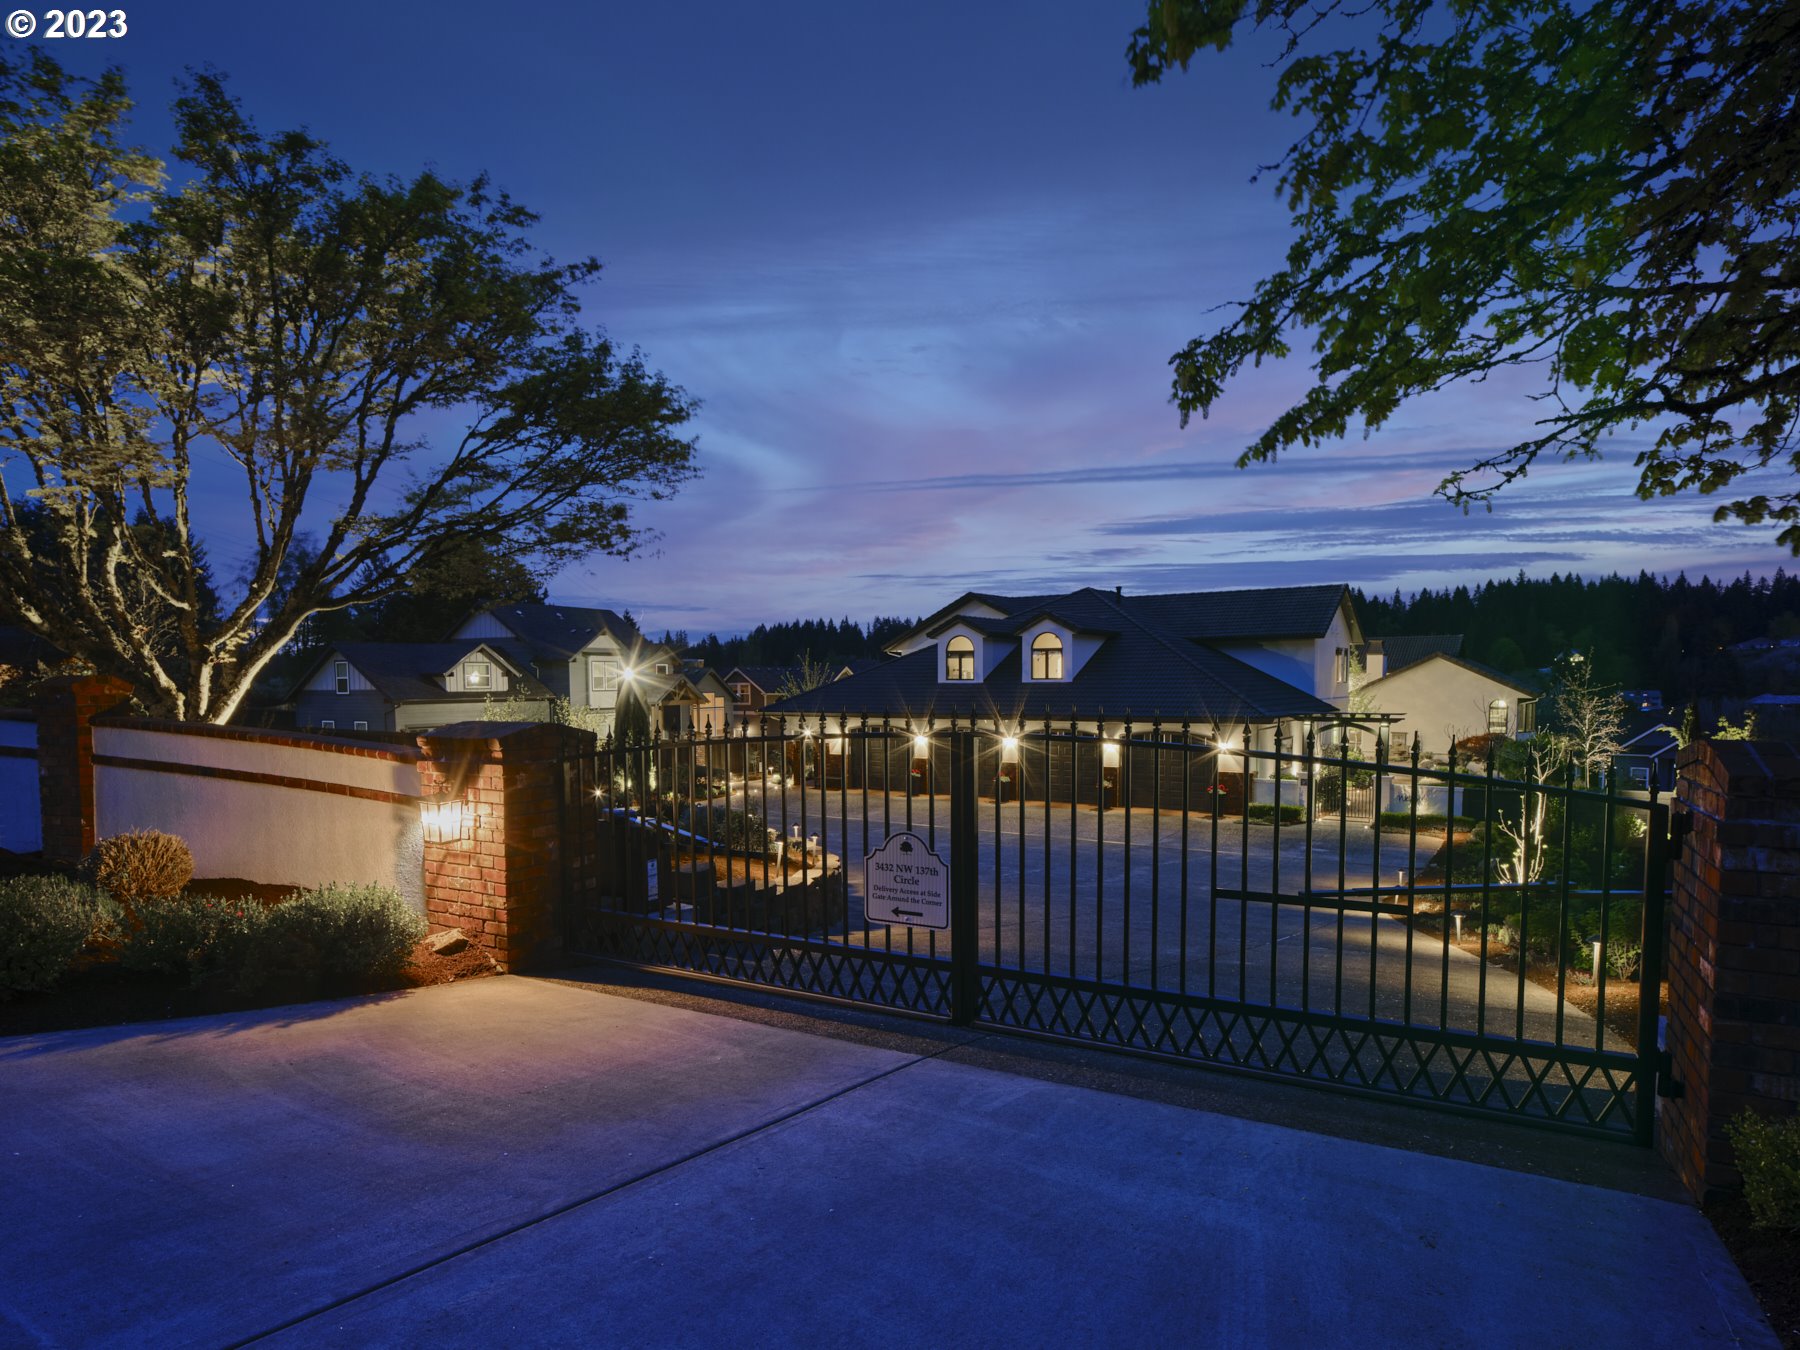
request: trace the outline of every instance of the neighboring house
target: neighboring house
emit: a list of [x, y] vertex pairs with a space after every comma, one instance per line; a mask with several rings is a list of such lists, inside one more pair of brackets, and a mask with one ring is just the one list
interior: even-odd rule
[[735, 722], [743, 724], [748, 735], [759, 735], [761, 710], [780, 696], [782, 690], [797, 682], [801, 677], [801, 668], [797, 666], [735, 666], [723, 678], [732, 699], [732, 714]]
[[650, 708], [657, 710], [653, 719], [664, 735], [687, 736], [715, 736], [727, 734], [733, 725], [731, 691], [715, 672], [702, 666], [685, 663], [672, 671], [668, 663], [657, 661], [634, 675], [635, 686]]
[[880, 658], [870, 658], [866, 657], [853, 659], [840, 666], [832, 678], [837, 679], [842, 679], [874, 669], [882, 663]]
[[[771, 704], [766, 713], [811, 719], [824, 714], [829, 757], [831, 722], [838, 716], [887, 722], [891, 728], [921, 730], [956, 717], [1017, 736], [1040, 731], [1097, 733], [1107, 739], [1097, 776], [1083, 767], [1075, 791], [1084, 800], [1118, 784], [1118, 746], [1111, 742], [1128, 720], [1141, 730], [1158, 720], [1164, 733], [1227, 750], [1247, 728], [1257, 749], [1273, 749], [1278, 726], [1285, 726], [1290, 749], [1310, 728], [1333, 734], [1347, 716], [1351, 650], [1362, 641], [1346, 586], [1325, 585], [1253, 590], [1131, 596], [1089, 588], [1056, 595], [1016, 596], [968, 591], [893, 641], [892, 660]], [[1029, 793], [1036, 774], [1068, 778], [1067, 747], [1046, 765], [1021, 764], [1011, 777]], [[928, 744], [902, 748], [914, 775], [938, 772]], [[1233, 794], [1244, 791], [1242, 760], [1227, 757], [1220, 770]], [[1217, 765], [1220, 757], [1167, 755], [1165, 760]], [[1153, 774], [1137, 774], [1134, 794], [1148, 794]]]
[[685, 731], [694, 708], [727, 701], [722, 682], [704, 690], [683, 671], [681, 659], [667, 646], [648, 642], [614, 611], [576, 606], [529, 603], [498, 606], [466, 618], [445, 643], [342, 643], [327, 650], [302, 678], [295, 697], [296, 726], [335, 729], [416, 730], [477, 718], [494, 703], [505, 703], [507, 715], [549, 718], [558, 699], [570, 704], [578, 722], [604, 736], [611, 732], [620, 690], [627, 681], [640, 679], [654, 724]]
[[603, 735], [609, 733], [621, 686], [629, 672], [668, 676], [681, 672], [681, 659], [671, 648], [646, 641], [632, 625], [609, 609], [540, 603], [518, 603], [495, 607], [467, 618], [455, 631], [456, 638], [488, 638], [558, 697], [565, 699], [576, 709], [594, 710], [587, 723]]
[[345, 642], [327, 647], [301, 677], [293, 694], [295, 725], [303, 729], [387, 731], [427, 730], [459, 721], [479, 719], [490, 700], [499, 699], [536, 708], [539, 715], [547, 715], [550, 691], [489, 640], [469, 638], [443, 643]]
[[1620, 691], [1620, 698], [1630, 707], [1635, 710], [1660, 712], [1665, 706], [1661, 690], [1643, 689], [1635, 690], [1627, 689]]
[[1441, 757], [1459, 739], [1491, 734], [1522, 738], [1535, 732], [1538, 692], [1510, 675], [1461, 657], [1461, 635], [1433, 635], [1372, 638], [1363, 650], [1363, 676], [1353, 699], [1360, 709], [1386, 717], [1393, 755], [1407, 754], [1416, 734], [1425, 753]]
[[1660, 791], [1673, 791], [1678, 747], [1674, 730], [1657, 716], [1637, 717], [1628, 725], [1620, 748], [1613, 757], [1613, 766], [1619, 787], [1647, 790], [1654, 786]]

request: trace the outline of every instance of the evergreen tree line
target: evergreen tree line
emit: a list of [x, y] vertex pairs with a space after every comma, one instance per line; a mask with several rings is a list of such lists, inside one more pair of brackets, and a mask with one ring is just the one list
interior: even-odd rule
[[837, 620], [822, 618], [762, 624], [744, 635], [724, 638], [712, 633], [695, 643], [685, 631], [665, 632], [662, 640], [688, 657], [700, 659], [723, 676], [734, 666], [794, 666], [804, 659], [836, 669], [852, 660], [881, 657], [889, 643], [916, 624], [918, 620], [877, 615], [864, 626], [847, 617]]
[[1756, 693], [1730, 646], [1752, 638], [1800, 636], [1800, 577], [1778, 569], [1771, 578], [1740, 577], [1729, 582], [1660, 578], [1643, 571], [1634, 579], [1616, 574], [1590, 581], [1573, 574], [1537, 579], [1519, 575], [1481, 584], [1381, 597], [1354, 591], [1354, 602], [1366, 636], [1461, 633], [1464, 657], [1519, 676], [1546, 671], [1559, 656], [1572, 651], [1590, 655], [1598, 681], [1623, 687], [1659, 689], [1670, 705]]

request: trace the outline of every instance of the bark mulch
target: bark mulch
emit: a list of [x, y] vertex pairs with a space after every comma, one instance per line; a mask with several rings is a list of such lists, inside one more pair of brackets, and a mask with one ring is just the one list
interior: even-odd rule
[[[271, 988], [249, 997], [209, 985], [193, 989], [184, 977], [123, 970], [112, 964], [96, 964], [73, 972], [53, 990], [0, 1000], [0, 1036], [85, 1028], [260, 1009], [355, 995], [390, 992], [445, 983], [498, 973], [489, 953], [474, 944], [453, 955], [436, 955], [421, 941], [397, 976], [387, 980]], [[187, 888], [191, 893], [231, 899], [254, 899], [270, 905], [292, 893], [295, 887], [267, 885], [238, 878], [195, 879]]]
[[1754, 1228], [1748, 1204], [1740, 1194], [1708, 1202], [1703, 1210], [1762, 1305], [1775, 1332], [1788, 1350], [1800, 1350], [1800, 1231]]

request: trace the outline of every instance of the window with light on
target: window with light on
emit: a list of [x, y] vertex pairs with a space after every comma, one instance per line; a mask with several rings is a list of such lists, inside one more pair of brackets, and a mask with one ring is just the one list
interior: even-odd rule
[[971, 639], [959, 636], [951, 638], [945, 647], [945, 680], [974, 680], [974, 648]]
[[1050, 633], [1043, 633], [1033, 640], [1031, 648], [1031, 679], [1036, 680], [1059, 680], [1063, 678], [1063, 645], [1060, 637]]

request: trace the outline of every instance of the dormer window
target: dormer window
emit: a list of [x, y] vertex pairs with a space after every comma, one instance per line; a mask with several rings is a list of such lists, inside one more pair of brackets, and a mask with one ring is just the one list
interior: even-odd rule
[[491, 665], [485, 661], [469, 661], [464, 664], [464, 680], [465, 688], [471, 690], [485, 690], [491, 688]]
[[1036, 680], [1061, 680], [1063, 676], [1063, 664], [1064, 650], [1062, 640], [1056, 634], [1042, 633], [1034, 639], [1031, 645], [1031, 679]]
[[968, 637], [958, 636], [950, 639], [945, 646], [945, 679], [951, 681], [966, 681], [975, 679], [975, 656], [973, 642]]

